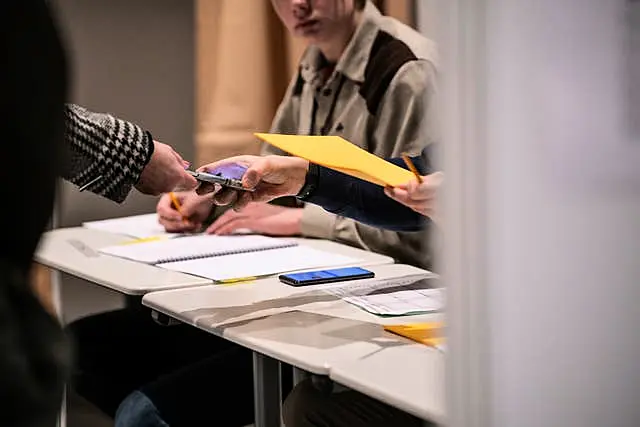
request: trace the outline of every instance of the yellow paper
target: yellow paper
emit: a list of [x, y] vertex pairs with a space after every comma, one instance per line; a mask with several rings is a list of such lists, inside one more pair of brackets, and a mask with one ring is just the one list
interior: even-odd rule
[[300, 157], [317, 164], [382, 186], [397, 186], [406, 183], [416, 178], [412, 172], [389, 162], [366, 151], [338, 136], [316, 136], [255, 133], [257, 137], [274, 146], [295, 156]]
[[445, 337], [443, 336], [444, 324], [441, 322], [429, 322], [427, 323], [419, 323], [403, 325], [390, 325], [384, 326], [385, 330], [405, 337], [420, 343], [434, 347], [437, 347], [445, 342]]

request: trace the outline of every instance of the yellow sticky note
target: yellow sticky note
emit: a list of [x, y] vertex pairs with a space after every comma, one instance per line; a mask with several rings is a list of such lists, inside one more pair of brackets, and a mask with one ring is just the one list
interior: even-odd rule
[[155, 236], [151, 237], [141, 238], [130, 240], [128, 240], [121, 243], [122, 245], [126, 245], [140, 243], [148, 242], [152, 241], [165, 240], [166, 238], [167, 237], [158, 236]]
[[219, 284], [224, 285], [233, 285], [241, 283], [245, 283], [253, 281], [257, 279], [257, 277], [242, 277], [244, 278], [227, 279], [218, 281]]
[[397, 186], [415, 179], [414, 175], [408, 170], [391, 163], [360, 148], [341, 137], [333, 135], [327, 136], [289, 135], [262, 133], [255, 133], [257, 137], [274, 146], [295, 156], [300, 157], [317, 164], [382, 186]]

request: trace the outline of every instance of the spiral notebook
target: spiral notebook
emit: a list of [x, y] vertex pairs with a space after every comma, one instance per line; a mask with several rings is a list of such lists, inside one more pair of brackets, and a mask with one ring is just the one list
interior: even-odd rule
[[197, 235], [168, 240], [153, 241], [124, 245], [118, 245], [106, 247], [99, 250], [100, 253], [154, 265], [207, 258], [226, 256], [236, 254], [271, 250], [296, 246], [296, 242], [257, 235], [241, 235], [225, 236]]
[[358, 265], [362, 260], [301, 245], [300, 246], [279, 248], [274, 250], [267, 250], [256, 253], [239, 253], [221, 257], [165, 263], [157, 265], [163, 268], [206, 278], [219, 282], [241, 278], [256, 278], [289, 272], [310, 269], [330, 268], [351, 265]]
[[213, 236], [209, 235], [198, 235], [169, 240], [164, 240], [106, 247], [100, 250], [100, 253], [124, 258], [135, 261], [147, 263], [162, 268], [207, 278], [219, 282], [250, 277], [261, 277], [299, 270], [349, 265], [355, 265], [363, 260], [349, 257], [300, 245], [293, 241], [256, 235]]

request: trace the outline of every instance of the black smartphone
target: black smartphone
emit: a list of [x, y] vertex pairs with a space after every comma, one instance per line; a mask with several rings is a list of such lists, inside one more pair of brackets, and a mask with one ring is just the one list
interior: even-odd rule
[[337, 282], [351, 280], [372, 278], [375, 277], [374, 273], [368, 270], [358, 267], [347, 267], [349, 268], [344, 268], [296, 273], [280, 275], [279, 280], [284, 283], [294, 286], [304, 286], [327, 283]]
[[222, 186], [245, 191], [253, 191], [253, 189], [247, 189], [242, 186], [242, 178], [247, 169], [245, 166], [236, 164], [226, 164], [208, 172], [202, 172], [186, 171], [190, 174], [197, 180], [201, 182], [213, 184], [218, 184]]

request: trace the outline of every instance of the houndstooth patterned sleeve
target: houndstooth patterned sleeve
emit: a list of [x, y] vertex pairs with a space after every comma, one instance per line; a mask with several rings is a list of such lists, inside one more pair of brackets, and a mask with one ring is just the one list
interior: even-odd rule
[[136, 125], [107, 114], [93, 112], [73, 104], [66, 104], [65, 109], [65, 140], [69, 151], [70, 165], [64, 178], [80, 187], [89, 184], [86, 189], [119, 203], [123, 202], [132, 188], [137, 182], [153, 151], [153, 139], [151, 135]]

